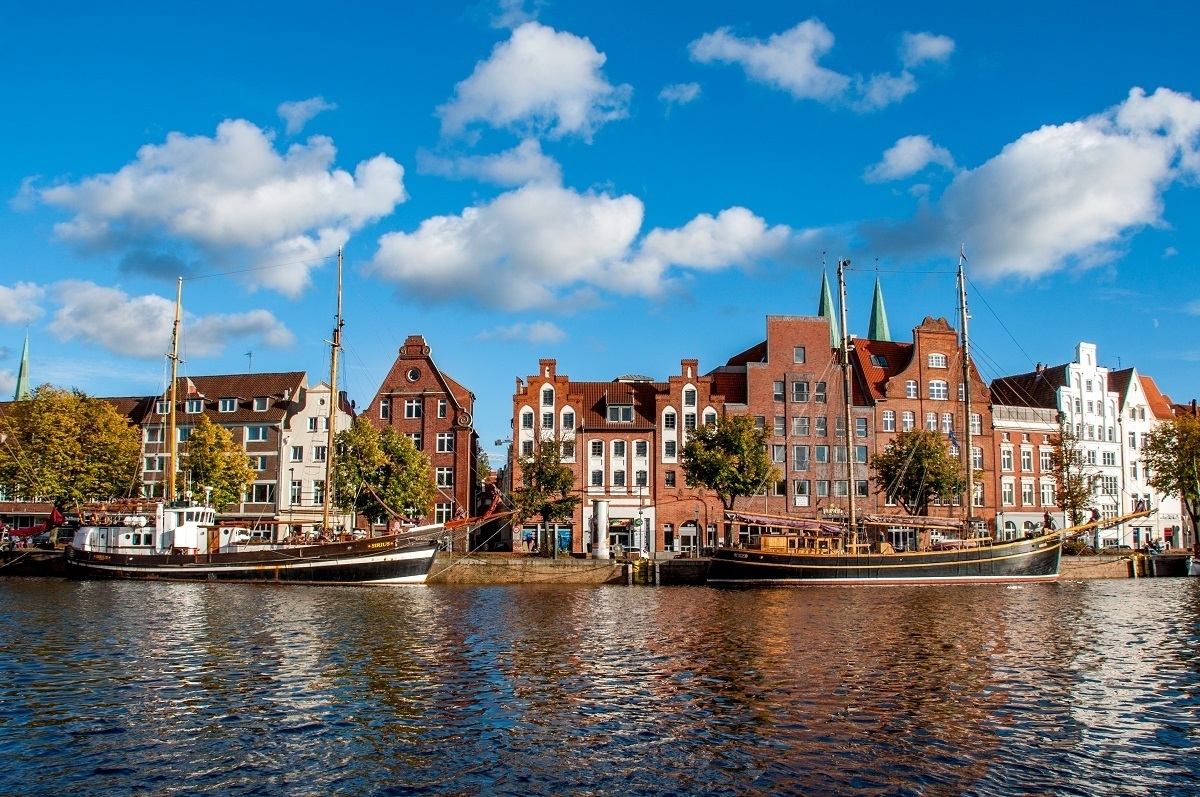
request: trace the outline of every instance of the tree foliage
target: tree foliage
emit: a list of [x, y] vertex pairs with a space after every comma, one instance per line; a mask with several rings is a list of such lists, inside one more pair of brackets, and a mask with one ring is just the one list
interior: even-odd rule
[[965, 491], [967, 480], [959, 461], [950, 454], [948, 443], [942, 435], [934, 431], [914, 429], [900, 432], [885, 450], [871, 459], [871, 465], [875, 472], [879, 491], [898, 504], [911, 515], [926, 515], [931, 502], [935, 500], [949, 500]]
[[140, 488], [141, 439], [139, 431], [109, 402], [89, 396], [79, 390], [59, 388], [46, 384], [35, 389], [27, 399], [11, 403], [0, 420], [0, 485], [9, 499], [44, 500], [63, 508], [86, 501], [103, 500], [134, 495]]
[[571, 468], [563, 463], [563, 447], [561, 442], [556, 440], [541, 440], [531, 455], [518, 458], [522, 486], [513, 489], [511, 498], [516, 509], [514, 525], [518, 526], [532, 518], [539, 517], [547, 523], [569, 520], [581, 499], [573, 494], [577, 482]]
[[772, 463], [765, 447], [765, 431], [756, 428], [753, 417], [741, 415], [729, 415], [721, 418], [715, 423], [702, 426], [690, 433], [682, 451], [681, 463], [684, 470], [687, 486], [712, 490], [718, 497], [727, 511], [733, 509], [735, 501], [740, 497], [758, 494], [767, 486], [782, 478], [780, 471]]
[[1179, 497], [1191, 520], [1192, 529], [1198, 529], [1197, 522], [1200, 512], [1200, 479], [1197, 464], [1200, 459], [1200, 419], [1190, 415], [1184, 415], [1160, 422], [1146, 435], [1142, 455], [1148, 481], [1159, 494]]
[[362, 513], [373, 523], [385, 522], [395, 512], [415, 517], [431, 515], [438, 495], [430, 460], [416, 448], [412, 440], [389, 426], [381, 432], [375, 429], [366, 418], [359, 416], [350, 427], [336, 435], [333, 468], [332, 500], [341, 510]]
[[240, 445], [234, 441], [231, 432], [222, 426], [214, 423], [205, 415], [201, 415], [191, 430], [186, 446], [186, 452], [180, 456], [180, 469], [188, 486], [198, 498], [203, 498], [219, 511], [240, 502], [247, 488], [255, 479], [255, 473], [251, 467], [249, 457]]
[[1069, 425], [1062, 424], [1058, 434], [1051, 438], [1052, 449], [1050, 453], [1051, 468], [1056, 480], [1057, 501], [1066, 513], [1071, 525], [1078, 525], [1083, 522], [1086, 512], [1095, 506], [1094, 487], [1099, 474], [1096, 469], [1087, 467], [1084, 463], [1083, 450], [1078, 437]]

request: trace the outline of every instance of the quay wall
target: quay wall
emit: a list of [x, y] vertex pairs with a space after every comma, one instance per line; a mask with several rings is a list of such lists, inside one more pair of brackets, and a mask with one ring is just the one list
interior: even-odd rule
[[443, 552], [438, 554], [426, 582], [432, 584], [594, 584], [628, 584], [630, 579], [630, 563], [618, 560], [561, 558], [557, 559], [497, 554], [455, 554], [451, 556]]

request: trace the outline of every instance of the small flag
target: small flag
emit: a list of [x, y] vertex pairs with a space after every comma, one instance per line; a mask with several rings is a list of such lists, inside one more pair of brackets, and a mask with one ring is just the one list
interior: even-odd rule
[[958, 441], [955, 435], [953, 429], [949, 433], [949, 441], [953, 446], [958, 447]]

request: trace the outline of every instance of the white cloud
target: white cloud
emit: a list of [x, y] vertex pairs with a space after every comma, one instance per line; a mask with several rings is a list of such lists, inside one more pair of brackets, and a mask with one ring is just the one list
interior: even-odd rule
[[670, 282], [669, 268], [710, 271], [779, 256], [788, 245], [791, 233], [787, 227], [770, 227], [745, 208], [729, 208], [714, 217], [703, 213], [678, 230], [655, 229], [638, 245], [644, 207], [637, 197], [578, 192], [556, 185], [532, 184], [507, 193], [490, 202], [465, 209], [460, 215], [429, 218], [412, 233], [397, 232], [383, 236], [368, 272], [405, 287], [404, 291], [435, 302], [461, 300], [515, 311], [535, 307], [558, 310], [594, 300], [600, 291], [651, 296], [660, 294]]
[[902, 37], [900, 52], [902, 63], [907, 70], [929, 62], [946, 62], [954, 52], [956, 45], [954, 40], [946, 36], [923, 32], [914, 33], [906, 32]]
[[39, 303], [45, 293], [44, 288], [33, 283], [19, 282], [10, 287], [0, 285], [0, 323], [13, 324], [22, 324], [31, 322], [41, 316], [44, 312]]
[[881, 161], [867, 169], [864, 178], [869, 182], [882, 182], [906, 178], [919, 172], [932, 163], [953, 171], [955, 167], [954, 160], [948, 150], [933, 143], [926, 135], [914, 135], [901, 138], [883, 154]]
[[536, 19], [544, 0], [532, 0], [532, 10], [526, 9], [526, 0], [499, 0], [496, 11], [491, 18], [492, 27], [497, 28], [512, 29], [522, 24]]
[[[119, 289], [100, 286], [91, 282], [70, 280], [54, 284], [53, 295], [59, 307], [47, 328], [61, 341], [80, 340], [121, 356], [149, 358], [162, 356], [168, 350], [174, 319], [175, 305], [173, 300], [152, 294], [132, 297]], [[180, 336], [181, 348], [188, 357], [204, 357], [219, 354], [229, 343], [251, 340], [268, 347], [284, 347], [293, 343], [292, 333], [267, 310], [255, 310], [245, 313], [185, 317]]]
[[516, 342], [526, 342], [536, 344], [551, 344], [558, 343], [566, 338], [565, 332], [555, 324], [547, 321], [537, 321], [528, 323], [520, 322], [507, 327], [500, 327], [482, 332], [476, 336], [476, 340], [485, 341]]
[[[136, 159], [115, 173], [98, 175], [40, 191], [42, 200], [76, 213], [54, 229], [61, 238], [92, 251], [160, 252], [181, 246], [196, 248], [208, 261], [225, 262], [246, 256], [260, 266], [273, 263], [279, 249], [315, 253], [329, 241], [345, 241], [352, 232], [388, 214], [405, 198], [402, 166], [383, 154], [357, 164], [354, 174], [332, 167], [337, 152], [331, 140], [317, 135], [281, 154], [275, 150], [270, 135], [246, 120], [227, 120], [219, 125], [214, 138], [171, 133], [164, 144], [142, 146]], [[308, 265], [285, 271], [263, 270], [251, 277], [288, 295], [297, 295], [308, 283]]]
[[669, 85], [663, 88], [658, 95], [660, 100], [670, 105], [683, 105], [691, 102], [698, 98], [701, 92], [701, 87], [697, 82], [686, 83]]
[[496, 45], [488, 59], [478, 63], [470, 76], [456, 85], [454, 98], [438, 108], [443, 134], [456, 135], [477, 120], [499, 128], [512, 128], [524, 133], [543, 133], [553, 138], [576, 134], [587, 140], [603, 123], [626, 116], [631, 86], [612, 86], [600, 71], [607, 57], [596, 50], [590, 41], [531, 21], [514, 30], [509, 40]]
[[949, 253], [957, 250], [959, 241], [967, 241], [973, 268], [992, 277], [1011, 275], [1032, 277], [1070, 265], [1087, 267], [1107, 262], [1123, 250], [1129, 236], [1145, 226], [1162, 226], [1163, 194], [1175, 181], [1194, 181], [1200, 174], [1200, 103], [1189, 96], [1161, 88], [1151, 95], [1134, 88], [1125, 102], [1101, 114], [1068, 124], [1046, 126], [1022, 136], [980, 167], [960, 172], [936, 203], [928, 205], [912, 221], [863, 227], [873, 249]]
[[307, 123], [318, 114], [323, 111], [336, 109], [338, 105], [326, 101], [323, 97], [318, 96], [301, 101], [292, 101], [281, 103], [277, 109], [278, 114], [286, 123], [286, 134], [290, 136], [299, 133]]
[[901, 101], [905, 97], [917, 90], [918, 86], [914, 76], [906, 70], [898, 76], [884, 73], [872, 75], [869, 79], [855, 78], [854, 82], [857, 98], [852, 104], [856, 111], [865, 112], [877, 110]]
[[454, 159], [437, 157], [422, 150], [418, 152], [418, 163], [420, 171], [456, 179], [473, 178], [504, 186], [517, 186], [532, 182], [543, 182], [557, 184], [561, 182], [561, 166], [552, 158], [544, 154], [537, 139], [529, 138], [522, 141], [517, 147], [494, 155], [476, 156]]
[[1178, 255], [1178, 251], [1174, 246], [1169, 246], [1164, 250], [1163, 255], [1164, 259], [1172, 257]]

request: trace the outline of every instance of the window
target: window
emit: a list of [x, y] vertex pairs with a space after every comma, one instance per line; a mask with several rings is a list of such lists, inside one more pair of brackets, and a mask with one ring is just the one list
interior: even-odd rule
[[380, 410], [379, 415], [381, 420], [386, 420], [390, 419], [391, 409], [391, 400], [388, 396], [380, 399]]
[[440, 487], [454, 487], [454, 467], [448, 467], [440, 466], [435, 468], [435, 475], [436, 485]]
[[805, 363], [806, 359], [805, 347], [801, 346], [794, 347], [793, 356], [793, 363]]
[[773, 381], [773, 401], [778, 402], [783, 402], [785, 399], [785, 385], [784, 381]]
[[774, 482], [772, 494], [776, 496], [786, 496], [786, 481], [782, 480]]
[[826, 393], [826, 382], [816, 382], [815, 385], [813, 401], [817, 403], [826, 403], [827, 396]]
[[966, 397], [965, 394], [965, 387], [963, 383], [958, 383], [958, 392], [957, 390], [958, 401], [964, 402]]
[[324, 503], [325, 491], [325, 480], [315, 480], [313, 483], [313, 490], [312, 501], [313, 505], [321, 505]]
[[864, 445], [854, 446], [855, 457], [854, 460], [856, 463], [865, 464], [868, 460], [868, 447]]
[[704, 423], [707, 425], [714, 425], [717, 420], [717, 416], [715, 411], [706, 411], [704, 414]]
[[974, 435], [982, 435], [982, 419], [980, 414], [973, 413], [971, 416], [971, 433]]
[[695, 413], [684, 413], [684, 426], [685, 430], [694, 430], [696, 427], [696, 417]]
[[249, 458], [251, 467], [254, 471], [263, 472], [267, 470], [267, 456], [253, 456]]
[[644, 470], [639, 470], [635, 472], [635, 486], [648, 486], [648, 472]]
[[1089, 379], [1085, 382], [1087, 392], [1092, 392], [1093, 388], [1093, 380]]
[[268, 427], [264, 426], [250, 426], [246, 428], [246, 438], [247, 442], [262, 442], [267, 440], [267, 431]]
[[793, 486], [794, 506], [809, 506], [810, 491], [810, 482], [807, 480], [793, 480]]
[[815, 419], [815, 435], [821, 437], [827, 437], [827, 418], [823, 417], [819, 417]]
[[597, 469], [591, 471], [590, 481], [590, 485], [598, 487], [603, 485], [603, 471]]
[[829, 482], [825, 480], [820, 480], [816, 482], [816, 493], [818, 497], [827, 497], [829, 494]]
[[610, 422], [619, 422], [628, 423], [633, 421], [633, 405], [609, 405], [607, 408], [607, 420]]
[[[437, 418], [446, 418], [448, 411], [448, 400], [444, 399], [439, 399], [437, 409]], [[419, 415], [415, 417], [420, 417]]]
[[805, 445], [792, 445], [792, 470], [801, 472], [810, 470], [809, 446]]
[[1001, 450], [1001, 471], [1013, 471], [1013, 449], [1003, 448]]
[[855, 418], [855, 436], [858, 438], [866, 438], [868, 431], [868, 424], [866, 418]]
[[307, 427], [309, 432], [314, 432], [318, 431], [318, 426], [319, 420], [316, 416], [307, 418]]
[[167, 415], [170, 411], [170, 403], [167, 401], [160, 401], [162, 400], [156, 402], [156, 414], [163, 415]]
[[760, 415], [758, 416], [754, 416], [756, 430], [765, 430], [765, 417]]
[[251, 484], [250, 503], [267, 504], [276, 502], [276, 484], [256, 483]]
[[197, 414], [203, 412], [203, 399], [188, 399], [185, 403], [185, 412], [189, 414]]
[[778, 463], [784, 462], [786, 458], [786, 446], [783, 444], [772, 444], [772, 461]]
[[937, 431], [937, 412], [927, 412], [926, 417], [926, 429], [932, 431]]
[[1056, 504], [1055, 485], [1051, 483], [1042, 483], [1040, 486], [1042, 507], [1051, 507]]
[[164, 439], [164, 429], [160, 426], [146, 427], [145, 437], [146, 443], [161, 443]]
[[806, 417], [793, 417], [792, 422], [792, 434], [795, 436], [808, 436], [810, 433], [810, 418]]
[[564, 430], [574, 430], [575, 426], [575, 413], [569, 410], [562, 413], [562, 425]]
[[1115, 496], [1118, 494], [1117, 477], [1113, 476], [1102, 476], [1102, 491], [1104, 495], [1111, 496]]
[[915, 414], [910, 411], [904, 411], [902, 414], [902, 431], [910, 431], [914, 429], [915, 425]]
[[888, 432], [893, 432], [896, 428], [896, 418], [895, 411], [889, 410], [882, 411], [882, 430]]
[[664, 485], [669, 488], [676, 486], [676, 472], [673, 470], [664, 471]]
[[971, 466], [974, 470], [982, 470], [984, 467], [983, 448], [979, 447], [972, 447]]
[[683, 405], [686, 407], [695, 407], [697, 395], [696, 390], [692, 388], [688, 388], [683, 391]]
[[773, 436], [778, 437], [784, 436], [786, 431], [786, 420], [784, 416], [774, 416], [772, 431]]
[[562, 441], [561, 445], [562, 453], [562, 458], [565, 460], [574, 460], [575, 454], [575, 445], [573, 441]]
[[291, 505], [299, 505], [302, 501], [302, 495], [303, 485], [302, 481], [297, 481], [293, 480], [290, 484], [290, 494], [289, 501]]
[[1002, 482], [1001, 489], [1001, 500], [1002, 504], [1007, 506], [1011, 505], [1015, 505], [1015, 488], [1013, 482]]
[[1034, 486], [1032, 482], [1022, 482], [1022, 506], [1033, 506], [1035, 503], [1035, 497]]
[[290, 455], [290, 461], [295, 462], [302, 462], [304, 458], [304, 446], [291, 446]]
[[1032, 450], [1023, 448], [1021, 451], [1021, 470], [1024, 472], [1032, 472], [1033, 468], [1033, 461]]
[[531, 456], [533, 453], [533, 448], [534, 448], [532, 440], [526, 440], [521, 442], [521, 452], [523, 456]]
[[941, 417], [942, 423], [942, 433], [949, 434], [953, 432], [953, 422], [954, 418], [952, 413], [942, 413]]
[[847, 453], [846, 446], [839, 445], [833, 447], [834, 462], [839, 463], [845, 463], [847, 460]]
[[1085, 452], [1085, 460], [1086, 464], [1091, 465], [1095, 465], [1097, 459], [1095, 450], [1090, 449]]
[[[1104, 451], [1102, 454], [1102, 464], [1106, 466], [1116, 466], [1116, 457], [1115, 452], [1109, 451]], [[1136, 478], [1136, 473], [1134, 475]]]
[[848, 482], [844, 480], [838, 480], [833, 483], [834, 489], [834, 495], [837, 497], [845, 497], [848, 493]]
[[414, 448], [420, 451], [423, 450], [423, 433], [406, 433], [406, 436], [413, 442]]
[[1039, 462], [1041, 473], [1048, 473], [1052, 470], [1051, 457], [1051, 452], [1047, 451], [1041, 451], [1039, 454]]
[[444, 523], [452, 520], [452, 504], [448, 502], [440, 502], [435, 504], [434, 519], [434, 523]]
[[149, 472], [160, 472], [164, 470], [166, 457], [157, 456], [159, 457], [145, 457], [144, 471]]
[[268, 409], [269, 399], [270, 398], [261, 396], [253, 398], [253, 410], [257, 412], [263, 412]]
[[941, 380], [931, 380], [929, 383], [929, 396], [931, 400], [948, 400], [948, 383]]
[[592, 441], [590, 444], [590, 454], [594, 457], [602, 457], [604, 452], [604, 445], [602, 441]]
[[546, 387], [542, 391], [542, 406], [554, 406], [554, 389]]
[[625, 470], [617, 470], [613, 472], [613, 486], [620, 487], [625, 487]]
[[666, 412], [663, 417], [663, 428], [666, 430], [673, 430], [677, 428], [677, 415], [673, 412]]
[[191, 427], [179, 427], [177, 430], [178, 442], [183, 443], [189, 440], [191, 435], [192, 429]]
[[648, 443], [644, 440], [639, 440], [634, 443], [635, 457], [643, 458], [647, 457], [648, 451]]
[[423, 403], [421, 399], [405, 399], [405, 419], [415, 419], [423, 417]]
[[1128, 445], [1130, 449], [1137, 450], [1137, 432], [1128, 432]]
[[824, 445], [815, 446], [815, 462], [820, 463], [829, 463], [829, 446]]
[[614, 457], [624, 457], [626, 452], [626, 445], [624, 441], [617, 440], [612, 443], [612, 452]]
[[313, 446], [313, 462], [325, 462], [327, 458], [327, 447], [323, 445]]
[[939, 368], [943, 369], [947, 367], [947, 358], [945, 354], [935, 353], [928, 354], [928, 367], [933, 368]]
[[542, 415], [541, 425], [543, 429], [554, 429], [554, 412], [544, 412]]
[[521, 428], [526, 429], [533, 429], [534, 415], [532, 411], [524, 411], [521, 416]]
[[1094, 413], [1094, 402], [1090, 400], [1087, 403], [1087, 413]]
[[792, 383], [792, 402], [805, 403], [809, 401], [809, 383], [806, 381], [796, 381]]
[[845, 419], [839, 416], [835, 418], [835, 437], [842, 438], [846, 436], [845, 423]]
[[906, 394], [906, 398], [918, 398], [918, 393], [917, 382], [913, 380], [910, 380], [905, 383]]
[[437, 433], [436, 444], [436, 451], [440, 453], [452, 453], [455, 449], [455, 437], [453, 432], [442, 432]]
[[883, 355], [873, 354], [870, 357], [870, 362], [877, 367], [886, 368], [888, 364], [887, 358]]
[[869, 496], [869, 485], [867, 480], [859, 480], [855, 482], [855, 495], [861, 498], [865, 498]]

